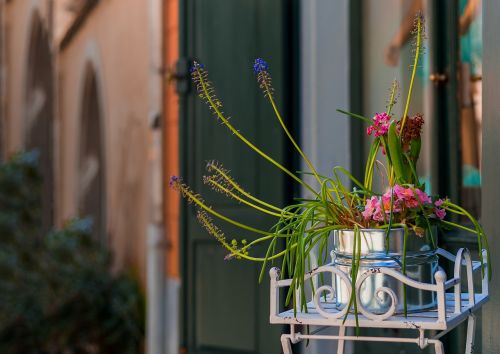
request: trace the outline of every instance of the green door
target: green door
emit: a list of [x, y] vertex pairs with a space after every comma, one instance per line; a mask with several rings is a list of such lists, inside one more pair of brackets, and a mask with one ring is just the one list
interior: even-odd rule
[[[198, 60], [204, 64], [224, 106], [224, 111], [240, 132], [275, 159], [286, 164], [289, 160], [287, 144], [272, 111], [259, 88], [252, 70], [253, 60], [257, 57], [264, 57], [269, 63], [277, 98], [283, 113], [287, 114], [291, 65], [289, 45], [291, 22], [289, 16], [290, 2], [282, 0], [184, 0], [181, 12], [181, 52], [186, 61]], [[269, 294], [267, 273], [262, 284], [258, 284], [260, 265], [237, 260], [223, 260], [227, 253], [212, 236], [208, 235], [197, 222], [195, 210], [191, 205], [184, 205], [182, 239], [183, 244], [182, 261], [183, 276], [182, 341], [187, 353], [270, 354], [279, 353], [281, 326], [269, 326]], [[289, 183], [280, 171], [258, 156], [220, 124], [198, 97], [193, 87], [184, 91], [181, 83], [180, 88], [182, 130], [181, 135], [182, 172], [186, 182], [219, 212], [241, 222], [266, 230], [270, 228], [276, 220], [265, 216], [208, 189], [202, 181], [207, 161], [216, 159], [231, 171], [233, 177], [253, 195], [281, 206], [289, 199]], [[227, 239], [250, 240], [252, 236], [216, 219], [216, 224], [224, 230]]]

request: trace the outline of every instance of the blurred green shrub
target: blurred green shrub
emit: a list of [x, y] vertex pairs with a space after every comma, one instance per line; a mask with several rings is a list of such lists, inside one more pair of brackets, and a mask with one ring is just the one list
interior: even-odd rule
[[87, 353], [124, 354], [141, 352], [144, 333], [144, 300], [138, 284], [132, 277], [124, 274], [114, 274], [111, 270], [111, 256], [109, 251], [90, 237], [91, 221], [86, 219], [70, 221], [63, 229], [44, 236], [37, 234], [40, 227], [41, 179], [37, 169], [37, 153], [31, 152], [17, 155], [0, 166], [0, 353], [7, 354], [73, 354]]

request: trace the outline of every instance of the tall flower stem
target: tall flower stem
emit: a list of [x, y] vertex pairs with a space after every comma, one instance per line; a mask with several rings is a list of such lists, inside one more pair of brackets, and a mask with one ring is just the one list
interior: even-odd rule
[[266, 95], [273, 108], [275, 114], [282, 128], [290, 141], [294, 147], [298, 152], [304, 160], [320, 185], [322, 182], [315, 168], [310, 160], [297, 143], [286, 126], [276, 104], [271, 91], [266, 83], [264, 83]]
[[[388, 181], [390, 186], [394, 186], [394, 169], [392, 165], [392, 163], [390, 163], [390, 159], [386, 142], [385, 143], [384, 137], [381, 137], [380, 140], [382, 145], [386, 152], [388, 161], [389, 161], [388, 166]], [[394, 80], [392, 85], [391, 88], [391, 92], [387, 109], [387, 115], [391, 116], [392, 108], [394, 107], [396, 100], [396, 96], [398, 88], [398, 85], [396, 80]]]
[[219, 190], [228, 196], [229, 196], [237, 201], [242, 203], [266, 214], [277, 217], [283, 216], [279, 213], [268, 210], [250, 202], [242, 198], [241, 197], [214, 180], [208, 180], [206, 183], [212, 186], [214, 189]]
[[209, 213], [220, 219], [240, 228], [253, 232], [264, 235], [268, 235], [269, 233], [265, 231], [251, 227], [229, 218], [217, 212], [210, 207], [205, 204], [202, 200], [189, 190], [185, 189], [180, 192], [185, 195], [186, 199], [194, 203], [199, 207]]
[[405, 109], [402, 120], [401, 127], [400, 131], [403, 132], [404, 127], [409, 109], [416, 73], [420, 56], [422, 44], [423, 24], [422, 14], [418, 14], [416, 18], [416, 44], [414, 60], [413, 67], [408, 94], [406, 102]]
[[316, 191], [310, 186], [305, 182], [299, 178], [293, 173], [287, 169], [275, 160], [269, 156], [247, 139], [236, 129], [230, 124], [228, 120], [223, 114], [219, 108], [219, 104], [215, 104], [212, 95], [213, 91], [208, 85], [203, 76], [200, 72], [200, 69], [195, 69], [200, 88], [202, 92], [203, 96], [207, 101], [210, 106], [217, 116], [230, 130], [236, 136], [248, 146], [265, 159], [281, 170], [310, 191], [315, 195], [317, 195]]
[[[283, 213], [283, 210], [280, 208], [263, 201], [253, 196], [242, 188], [229, 176], [220, 168], [217, 165], [213, 164], [210, 167], [214, 169], [220, 176], [224, 178], [224, 180], [228, 182], [231, 186], [241, 194], [251, 200], [268, 208], [277, 212]], [[292, 215], [291, 213], [286, 213], [284, 214], [288, 214]]]
[[[222, 242], [221, 240], [221, 244], [233, 255], [250, 261], [261, 262], [266, 262], [270, 260], [274, 260], [284, 256], [287, 251], [287, 249], [271, 256], [265, 257], [267, 258], [248, 256], [244, 251], [249, 248], [251, 244], [255, 244], [256, 242], [250, 244], [240, 250], [232, 248], [227, 242]], [[203, 226], [207, 228], [208, 232], [213, 234], [217, 232], [216, 228], [209, 222], [203, 222]], [[275, 237], [275, 235], [269, 235], [272, 237], [263, 237], [262, 241]], [[291, 249], [294, 249], [297, 245], [295, 244], [290, 246]]]
[[392, 108], [393, 108], [396, 102], [396, 96], [398, 89], [398, 84], [396, 80], [394, 80], [390, 91], [390, 96], [387, 109], [387, 115], [389, 115], [390, 116], [392, 112]]

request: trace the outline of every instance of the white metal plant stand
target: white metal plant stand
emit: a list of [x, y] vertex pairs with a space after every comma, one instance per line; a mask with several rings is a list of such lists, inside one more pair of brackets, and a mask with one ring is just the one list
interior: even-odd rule
[[[270, 320], [271, 324], [284, 324], [290, 326], [290, 333], [280, 336], [284, 354], [292, 354], [291, 343], [297, 343], [305, 339], [314, 340], [338, 340], [338, 354], [344, 354], [344, 341], [356, 341], [413, 343], [423, 349], [430, 345], [434, 346], [436, 354], [445, 354], [440, 338], [465, 320], [468, 322], [465, 354], [472, 354], [474, 350], [474, 335], [476, 324], [474, 312], [480, 308], [488, 299], [488, 278], [486, 253], [483, 249], [482, 256], [485, 268], [481, 275], [481, 262], [472, 261], [468, 249], [461, 248], [455, 256], [440, 248], [436, 253], [454, 263], [454, 273], [452, 278], [448, 280], [445, 272], [440, 268], [435, 274], [435, 284], [417, 282], [390, 268], [372, 268], [359, 275], [356, 283], [359, 327], [368, 328], [414, 329], [418, 334], [415, 338], [354, 336], [346, 335], [346, 327], [356, 327], [355, 314], [347, 313], [347, 305], [342, 309], [337, 308], [334, 287], [329, 285], [315, 286], [316, 290], [307, 304], [307, 311], [299, 311], [299, 304], [295, 315], [293, 309], [280, 311], [280, 288], [290, 288], [292, 279], [280, 279], [280, 271], [277, 267], [270, 270], [271, 283]], [[391, 297], [392, 303], [387, 312], [382, 314], [371, 313], [361, 305], [359, 298], [360, 288], [366, 278], [379, 272], [395, 278], [407, 286], [436, 293], [437, 308], [416, 313], [409, 313], [407, 317], [396, 313], [398, 299], [393, 291], [386, 287], [378, 288], [377, 294], [383, 293]], [[332, 277], [339, 276], [346, 284], [350, 284], [350, 278], [331, 263], [317, 268], [306, 274], [305, 280], [311, 279], [316, 285], [320, 274], [329, 273]], [[297, 325], [321, 326], [314, 333], [303, 334], [296, 330]], [[482, 278], [481, 293], [474, 291], [473, 276], [477, 271]], [[339, 327], [339, 335], [324, 335], [320, 331], [328, 327]], [[467, 292], [460, 291], [462, 283], [467, 285]], [[462, 266], [465, 266], [466, 274], [462, 275]]]

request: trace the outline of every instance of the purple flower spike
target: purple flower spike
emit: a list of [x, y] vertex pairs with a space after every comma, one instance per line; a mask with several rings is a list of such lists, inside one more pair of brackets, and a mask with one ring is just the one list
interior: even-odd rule
[[269, 67], [268, 63], [263, 59], [261, 58], [257, 58], [254, 62], [253, 69], [255, 74], [259, 74], [259, 73], [267, 71]]
[[204, 65], [201, 63], [199, 63], [195, 61], [194, 60], [193, 64], [190, 69], [190, 73], [192, 73], [198, 70], [203, 69], [204, 69]]
[[179, 181], [181, 179], [177, 176], [172, 176], [170, 177], [169, 186], [173, 188]]

